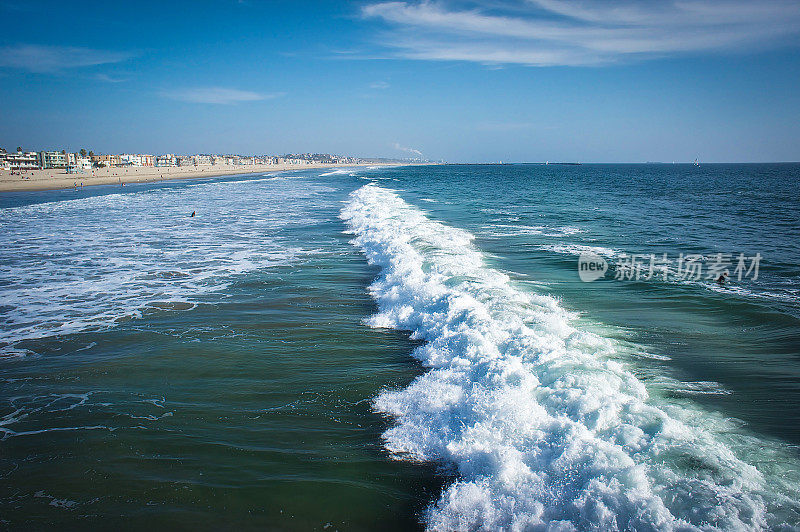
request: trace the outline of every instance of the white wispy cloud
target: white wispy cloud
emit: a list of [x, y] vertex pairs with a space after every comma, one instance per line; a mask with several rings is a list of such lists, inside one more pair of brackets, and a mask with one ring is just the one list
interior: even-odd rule
[[226, 105], [244, 102], [248, 102], [264, 100], [276, 98], [284, 95], [284, 93], [261, 93], [230, 88], [220, 87], [192, 87], [165, 91], [161, 92], [163, 96], [177, 100], [194, 103], [198, 103], [221, 104]]
[[392, 145], [394, 149], [415, 155], [421, 158], [424, 157], [423, 153], [419, 150], [410, 147], [406, 147], [396, 142]]
[[128, 81], [128, 78], [111, 76], [107, 74], [103, 73], [99, 73], [93, 76], [96, 80], [114, 84], [118, 83], [122, 83]]
[[382, 90], [387, 89], [390, 87], [390, 83], [383, 81], [377, 81], [370, 84], [369, 87], [372, 89]]
[[65, 46], [49, 46], [25, 44], [0, 47], [0, 67], [5, 67], [21, 69], [37, 73], [52, 73], [75, 68], [88, 67], [121, 62], [135, 56], [135, 53], [92, 49], [88, 48]]
[[518, 0], [511, 2], [491, 4], [491, 10], [471, 4], [456, 4], [438, 1], [374, 3], [362, 7], [362, 17], [383, 20], [391, 29], [383, 34], [382, 44], [395, 49], [398, 56], [409, 59], [474, 61], [486, 64], [521, 64], [535, 66], [564, 65], [595, 65], [681, 53], [732, 50], [744, 50], [796, 41], [800, 32], [800, 3], [795, 0], [679, 0], [657, 1], [627, 0]]

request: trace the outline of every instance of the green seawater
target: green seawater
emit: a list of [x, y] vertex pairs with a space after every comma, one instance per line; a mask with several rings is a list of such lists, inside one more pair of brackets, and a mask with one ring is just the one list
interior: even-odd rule
[[[657, 403], [698, 412], [697, 424], [725, 422], [736, 455], [768, 478], [793, 483], [800, 464], [800, 206], [800, 165], [453, 165], [296, 172], [45, 192], [2, 194], [0, 203], [0, 523], [10, 529], [146, 529], [403, 530], [424, 528], [441, 493], [461, 477], [459, 465], [435, 460], [422, 462], [388, 452], [383, 435], [396, 422], [373, 406], [383, 391], [404, 389], [429, 369], [411, 354], [424, 340], [399, 329], [370, 327], [367, 321], [378, 309], [368, 287], [383, 271], [369, 263], [341, 215], [353, 192], [368, 184], [392, 191], [431, 220], [468, 232], [490, 269], [503, 272], [520, 292], [554, 297], [573, 318], [573, 326], [615, 343], [612, 357], [640, 380]], [[578, 255], [590, 248], [613, 262], [623, 253], [762, 254], [759, 278], [718, 285], [712, 281], [681, 282], [600, 280], [584, 284], [577, 276]], [[772, 525], [800, 526], [799, 502], [789, 490], [766, 502]], [[685, 457], [670, 466], [681, 472], [705, 467]], [[463, 412], [453, 426], [471, 421]]]

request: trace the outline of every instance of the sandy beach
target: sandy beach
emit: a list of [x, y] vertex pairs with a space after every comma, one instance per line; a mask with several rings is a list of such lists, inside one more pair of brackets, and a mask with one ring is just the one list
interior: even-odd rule
[[239, 165], [219, 165], [180, 167], [126, 167], [100, 168], [72, 174], [68, 174], [65, 169], [34, 170], [22, 171], [21, 175], [15, 171], [13, 175], [9, 170], [0, 170], [0, 192], [61, 189], [82, 186], [129, 183], [242, 174], [323, 168], [365, 166], [383, 166], [388, 165], [362, 163], [360, 164], [316, 164], [300, 165], [288, 164], [243, 166]]

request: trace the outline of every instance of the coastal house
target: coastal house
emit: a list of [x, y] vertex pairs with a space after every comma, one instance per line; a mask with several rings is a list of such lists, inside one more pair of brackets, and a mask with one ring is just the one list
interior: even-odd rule
[[142, 166], [141, 159], [139, 155], [131, 154], [121, 154], [119, 157], [121, 166]]
[[148, 167], [154, 167], [154, 156], [147, 154], [123, 154], [119, 156], [120, 160], [120, 165], [125, 166]]
[[90, 158], [93, 165], [105, 167], [111, 167], [120, 166], [121, 164], [120, 156], [114, 155], [94, 155]]
[[67, 167], [68, 171], [70, 168], [84, 170], [91, 169], [92, 165], [91, 161], [88, 157], [84, 157], [77, 153], [66, 153]]
[[167, 154], [163, 155], [155, 157], [155, 166], [160, 167], [171, 167], [178, 166], [178, 162], [176, 156], [172, 154]]
[[11, 170], [30, 170], [41, 169], [37, 152], [10, 152], [3, 154], [3, 160], [0, 165]]
[[231, 157], [225, 156], [218, 156], [214, 155], [216, 156], [212, 156], [214, 166], [215, 165], [232, 165], [234, 161], [235, 160]]
[[38, 166], [44, 169], [66, 168], [68, 164], [66, 153], [55, 151], [42, 151], [38, 153]]

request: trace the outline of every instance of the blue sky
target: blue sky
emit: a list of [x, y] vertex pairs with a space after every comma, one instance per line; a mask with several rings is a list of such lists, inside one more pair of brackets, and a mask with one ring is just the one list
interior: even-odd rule
[[0, 19], [6, 20], [0, 39], [0, 146], [10, 149], [91, 149], [97, 152], [187, 153], [192, 152], [245, 153], [330, 152], [368, 156], [415, 156], [466, 162], [547, 160], [617, 162], [658, 161], [800, 161], [800, 2], [784, 0], [647, 1], [637, 0], [532, 0], [365, 2], [224, 0], [192, 2], [74, 2], [0, 1]]

